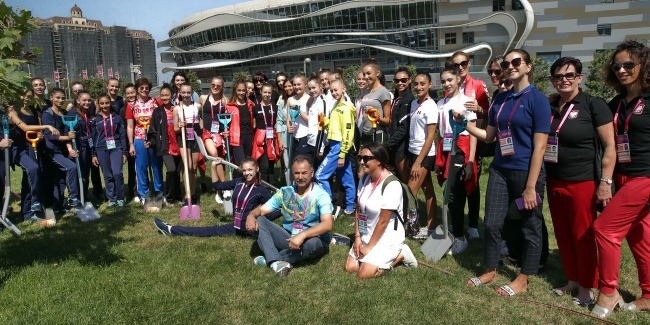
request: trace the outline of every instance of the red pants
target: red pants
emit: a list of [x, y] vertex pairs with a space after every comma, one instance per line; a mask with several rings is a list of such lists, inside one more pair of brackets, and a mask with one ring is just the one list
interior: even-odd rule
[[650, 177], [636, 177], [621, 175], [616, 175], [616, 182], [618, 191], [595, 222], [593, 227], [598, 249], [600, 279], [599, 284], [600, 291], [610, 295], [617, 289], [620, 270], [621, 250], [621, 241], [626, 238], [636, 262], [640, 287], [644, 298], [650, 298], [650, 210], [648, 206], [650, 195]]
[[564, 181], [548, 177], [547, 182], [548, 202], [561, 259], [567, 280], [578, 282], [580, 286], [587, 288], [597, 288], [598, 275], [596, 243], [592, 229], [592, 225], [596, 217], [595, 193], [596, 181]]

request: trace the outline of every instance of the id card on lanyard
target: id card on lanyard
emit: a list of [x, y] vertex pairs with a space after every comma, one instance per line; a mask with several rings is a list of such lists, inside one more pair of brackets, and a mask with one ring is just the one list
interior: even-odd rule
[[499, 127], [499, 117], [507, 100], [507, 97], [501, 105], [498, 112], [495, 120], [498, 132], [497, 135], [499, 141], [499, 145], [501, 153], [501, 156], [507, 156], [514, 155], [515, 153], [514, 143], [511, 131], [510, 130], [510, 125], [515, 112], [518, 109], [521, 99], [531, 90], [529, 89], [519, 97], [517, 101], [514, 104], [507, 121], [507, 130], [501, 131]]
[[617, 163], [630, 163], [631, 161], [630, 145], [628, 133], [629, 127], [629, 122], [631, 117], [637, 109], [642, 102], [642, 98], [639, 99], [632, 110], [625, 119], [624, 130], [624, 134], [618, 134], [618, 130], [619, 114], [621, 106], [622, 100], [620, 101], [615, 114], [614, 119], [614, 126], [616, 137], [616, 141]]
[[112, 117], [112, 114], [109, 114], [110, 126], [111, 133], [109, 137], [106, 125], [106, 118], [102, 119], [107, 149], [108, 150], [116, 149], [116, 143], [114, 137], [114, 129]]
[[441, 128], [443, 132], [443, 152], [450, 152], [452, 149], [453, 137], [453, 133], [451, 133], [447, 132], [447, 126], [446, 122], [448, 117], [451, 112], [451, 109], [445, 111], [444, 107], [447, 103], [449, 98], [447, 96], [444, 103], [443, 104], [442, 116], [443, 115], [440, 122], [442, 128]]
[[291, 235], [293, 236], [297, 235], [303, 231], [303, 225], [302, 221], [305, 219], [306, 213], [309, 208], [309, 193], [305, 198], [303, 206], [303, 210], [301, 215], [297, 212], [298, 208], [298, 196], [294, 192], [294, 202], [296, 202], [296, 206], [293, 212], [293, 219]]
[[[214, 108], [212, 104], [211, 104], [210, 108], [211, 112], [211, 121], [212, 119], [210, 133], [215, 134], [220, 133], [220, 122], [217, 120], [215, 120], [214, 112]], [[218, 114], [222, 114], [223, 110], [223, 106], [220, 100], [218, 104], [219, 109], [218, 110]]]
[[234, 221], [234, 228], [239, 229], [241, 229], [242, 218], [242, 214], [243, 210], [246, 206], [246, 203], [250, 194], [255, 186], [255, 184], [252, 184], [248, 192], [242, 201], [241, 206], [239, 204], [239, 199], [243, 190], [246, 185], [242, 183], [242, 186], [239, 192], [235, 198]]
[[[183, 113], [183, 119], [185, 122], [185, 127], [186, 137], [188, 141], [190, 141], [195, 140], [194, 131], [195, 116], [194, 111], [192, 111], [192, 120], [191, 127], [188, 127], [187, 119], [185, 115], [185, 109], [182, 109]], [[191, 106], [194, 110], [194, 103], [193, 102]], [[181, 102], [181, 108], [183, 104]]]
[[264, 105], [260, 104], [261, 109], [265, 126], [265, 138], [268, 139], [273, 139], [274, 137], [274, 129], [273, 127], [274, 123], [273, 110], [273, 106], [272, 104], [268, 105], [270, 106], [270, 117], [271, 121], [270, 126], [268, 125], [265, 113]]
[[569, 116], [574, 106], [573, 102], [567, 110], [560, 123], [556, 129], [555, 135], [549, 135], [547, 141], [546, 148], [544, 154], [544, 162], [554, 163], [558, 163], [559, 151], [559, 133], [568, 116]]

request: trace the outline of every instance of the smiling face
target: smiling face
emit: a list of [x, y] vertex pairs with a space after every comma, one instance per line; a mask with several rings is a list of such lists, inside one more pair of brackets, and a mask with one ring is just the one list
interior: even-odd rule
[[246, 84], [242, 83], [238, 84], [237, 85], [235, 91], [237, 99], [239, 102], [244, 103], [246, 102], [247, 87]]
[[119, 88], [119, 82], [118, 80], [110, 79], [107, 84], [106, 87], [106, 89], [109, 95], [113, 97], [117, 96], [117, 95]]
[[325, 71], [320, 73], [319, 78], [320, 85], [322, 89], [329, 89], [330, 84], [329, 77], [330, 73]]
[[468, 74], [470, 69], [471, 63], [469, 59], [469, 58], [464, 55], [456, 55], [452, 60], [454, 67], [458, 69], [459, 71], [459, 75], [463, 80]]
[[582, 75], [578, 74], [575, 66], [571, 64], [567, 64], [556, 69], [552, 77], [553, 87], [561, 94], [572, 94], [577, 93], [580, 84], [583, 78]]
[[140, 99], [145, 100], [149, 98], [150, 89], [149, 85], [142, 85], [138, 87], [137, 92]]
[[246, 82], [246, 88], [247, 94], [252, 94], [254, 91], [255, 87], [254, 83], [250, 82]]
[[299, 161], [292, 164], [292, 173], [294, 177], [294, 183], [300, 188], [304, 188], [310, 184], [314, 173], [313, 169], [307, 161]]
[[125, 96], [128, 102], [133, 102], [136, 100], [137, 92], [135, 88], [136, 87], [127, 87], [125, 90]]
[[105, 96], [103, 96], [98, 99], [98, 103], [99, 109], [104, 115], [109, 115], [111, 111], [110, 98]]
[[410, 89], [411, 80], [406, 72], [402, 71], [395, 73], [393, 81], [395, 89], [399, 92], [397, 93], [402, 94], [406, 91]]
[[249, 183], [254, 181], [257, 179], [257, 175], [259, 171], [259, 167], [258, 167], [252, 162], [244, 162], [241, 167], [242, 174], [245, 180], [245, 182]]
[[294, 94], [294, 90], [293, 86], [291, 82], [287, 80], [287, 81], [284, 82], [283, 87], [284, 90], [288, 96], [292, 96]]
[[65, 96], [63, 92], [52, 92], [50, 95], [50, 99], [52, 102], [53, 106], [57, 108], [57, 109], [61, 109], [62, 106], [65, 100]]
[[358, 153], [359, 164], [362, 170], [365, 174], [370, 175], [377, 169], [380, 168], [380, 164], [378, 160], [374, 157], [370, 150], [364, 148]]
[[498, 87], [500, 83], [502, 76], [503, 72], [499, 64], [495, 62], [494, 61], [488, 69], [488, 74], [490, 77], [491, 81], [493, 85]]
[[450, 97], [455, 96], [458, 92], [460, 80], [460, 77], [450, 72], [446, 71], [440, 75], [440, 82], [445, 92]]
[[262, 100], [266, 103], [270, 103], [273, 91], [273, 90], [272, 86], [268, 85], [264, 85], [261, 90]]
[[190, 104], [192, 101], [193, 90], [191, 86], [189, 85], [182, 85], [180, 89], [180, 94], [182, 99], [186, 104]]
[[171, 102], [171, 90], [166, 88], [162, 88], [160, 92], [160, 98], [163, 104], [164, 105], [166, 106], [170, 104]]
[[183, 76], [179, 75], [177, 75], [174, 79], [173, 81], [174, 85], [177, 90], [180, 90], [181, 85], [185, 83], [186, 81], [186, 80]]
[[364, 79], [366, 82], [366, 87], [370, 88], [371, 89], [378, 83], [378, 79], [380, 75], [380, 71], [373, 65], [367, 65], [363, 67], [362, 71]]
[[[641, 82], [641, 64], [639, 63], [637, 58], [632, 57], [628, 51], [622, 51], [614, 56], [613, 64], [610, 67], [614, 72], [621, 86], [628, 88]], [[632, 68], [629, 69], [632, 64], [634, 64]], [[625, 66], [627, 62], [628, 67]]]
[[211, 89], [211, 93], [215, 98], [219, 98], [223, 96], [223, 87], [224, 81], [221, 79], [217, 78], [213, 78], [210, 85]]
[[333, 98], [338, 101], [342, 98], [346, 90], [346, 89], [342, 81], [338, 80], [336, 80], [336, 81], [330, 84], [330, 92]]
[[363, 72], [359, 72], [357, 75], [356, 82], [358, 88], [361, 89], [365, 89], [367, 85]]
[[[308, 83], [308, 88], [310, 96], [314, 97], [315, 98], [321, 95], [322, 92], [320, 83], [318, 81], [314, 80], [310, 80]], [[328, 85], [329, 87], [329, 82]]]
[[299, 97], [303, 95], [305, 90], [305, 82], [303, 78], [297, 77], [295, 78], [294, 78], [292, 84], [293, 82], [294, 92], [295, 96]]
[[506, 56], [501, 64], [501, 68], [505, 71], [505, 77], [516, 83], [524, 79], [531, 70], [531, 65], [525, 62], [524, 56], [521, 53], [513, 51]]
[[431, 87], [431, 81], [423, 75], [418, 75], [415, 77], [414, 88], [416, 93], [418, 97], [418, 98], [423, 99], [427, 97], [428, 97], [429, 91]]
[[[87, 93], [82, 93], [78, 96], [77, 101], [77, 107], [81, 108], [83, 112], [88, 112], [90, 108], [92, 102], [89, 94]], [[109, 104], [110, 106], [110, 101]]]
[[34, 95], [40, 97], [44, 95], [45, 89], [46, 88], [45, 85], [44, 81], [40, 79], [34, 79], [31, 83]]

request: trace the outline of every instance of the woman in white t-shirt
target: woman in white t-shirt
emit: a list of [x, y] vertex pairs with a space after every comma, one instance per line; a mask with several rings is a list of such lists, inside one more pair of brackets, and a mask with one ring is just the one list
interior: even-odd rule
[[345, 271], [350, 272], [355, 272], [361, 280], [381, 276], [384, 271], [402, 263], [409, 267], [417, 267], [417, 261], [410, 249], [404, 242], [405, 236], [404, 228], [398, 219], [398, 214], [403, 216], [403, 207], [402, 188], [398, 180], [386, 167], [389, 161], [389, 155], [385, 148], [376, 142], [372, 142], [361, 147], [358, 157], [365, 175], [360, 181], [360, 186], [358, 190], [358, 201], [355, 222], [355, 234], [354, 243], [345, 262]]
[[429, 95], [429, 90], [432, 85], [431, 78], [428, 73], [418, 73], [414, 80], [414, 87], [417, 97], [411, 104], [409, 142], [407, 156], [408, 166], [411, 166], [408, 186], [416, 196], [421, 187], [426, 198], [427, 220], [426, 225], [420, 229], [419, 233], [414, 237], [418, 239], [423, 239], [429, 236], [430, 229], [433, 229], [437, 206], [435, 192], [430, 174], [434, 167], [436, 148], [434, 140], [438, 121], [438, 111], [436, 103]]
[[295, 76], [292, 80], [292, 82], [294, 89], [294, 96], [290, 97], [287, 102], [289, 106], [287, 113], [288, 114], [287, 121], [291, 121], [291, 112], [299, 109], [299, 113], [294, 122], [290, 123], [289, 132], [293, 134], [295, 139], [294, 144], [292, 147], [294, 152], [289, 155], [294, 156], [300, 154], [312, 155], [315, 153], [308, 147], [308, 136], [309, 132], [308, 121], [308, 114], [307, 103], [310, 97], [306, 92], [307, 82], [306, 78], [303, 74]]
[[[196, 172], [198, 164], [198, 144], [196, 143], [195, 134], [202, 134], [202, 118], [200, 112], [200, 104], [193, 101], [192, 97], [193, 91], [191, 84], [186, 83], [180, 86], [181, 101], [174, 109], [174, 129], [177, 134], [177, 140], [181, 150], [181, 156], [185, 158], [188, 163], [188, 168], [189, 184], [192, 202], [198, 203], [198, 196], [195, 195]], [[186, 148], [183, 147], [182, 136], [181, 132], [183, 127], [185, 127]], [[199, 137], [198, 141], [201, 141]]]
[[311, 97], [308, 102], [308, 128], [309, 132], [308, 137], [308, 145], [313, 148], [316, 158], [320, 150], [321, 143], [317, 143], [319, 130], [319, 120], [318, 116], [325, 113], [325, 108], [326, 102], [322, 94], [322, 90], [320, 82], [318, 78], [314, 77], [308, 81], [308, 90]]

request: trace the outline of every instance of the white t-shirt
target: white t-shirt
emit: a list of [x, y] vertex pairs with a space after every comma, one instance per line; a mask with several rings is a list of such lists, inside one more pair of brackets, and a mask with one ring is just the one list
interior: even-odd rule
[[[387, 185], [382, 196], [382, 187], [387, 177], [390, 173], [386, 171], [382, 180], [376, 185], [369, 176], [364, 178], [358, 191], [359, 213], [366, 216], [367, 232], [360, 227], [362, 243], [367, 244], [370, 240], [379, 220], [381, 209], [398, 211], [399, 215], [403, 215], [402, 200], [402, 188], [398, 181], [393, 181]], [[378, 249], [380, 250], [391, 247], [401, 249], [405, 236], [404, 228], [397, 218], [397, 214], [393, 213], [390, 220], [387, 225], [384, 233], [379, 241], [373, 250]], [[395, 222], [399, 223], [395, 231]]]
[[[444, 137], [445, 132], [452, 135], [453, 131], [449, 122], [450, 110], [454, 110], [464, 112], [466, 109], [463, 104], [468, 101], [472, 101], [471, 98], [461, 93], [458, 94], [458, 95], [452, 98], [447, 98], [440, 100], [437, 104], [439, 112], [439, 120], [438, 129], [441, 137]], [[470, 135], [466, 130], [460, 133], [462, 135]]]
[[312, 104], [309, 108], [308, 115], [309, 119], [308, 120], [308, 127], [309, 133], [308, 144], [315, 147], [316, 143], [319, 123], [318, 122], [318, 116], [320, 113], [324, 113], [324, 100], [322, 95], [313, 100]]
[[194, 123], [199, 123], [199, 109], [200, 105], [195, 102], [186, 106], [182, 104], [177, 106], [178, 114], [183, 117], [182, 119], [188, 126]]
[[[295, 122], [296, 129], [293, 136], [297, 139], [300, 139], [308, 135], [309, 133], [308, 121], [304, 120], [301, 115], [297, 115]], [[298, 99], [295, 98], [295, 96], [289, 98], [288, 102], [290, 107], [297, 105], [301, 106], [300, 107], [300, 112], [303, 113], [308, 114], [307, 103], [310, 97], [305, 92], [302, 97]]]
[[[422, 104], [419, 104], [417, 99], [411, 102], [410, 117], [409, 145], [408, 149], [411, 154], [419, 155], [425, 142], [427, 135], [427, 126], [429, 125], [438, 123], [438, 108], [434, 100], [428, 97]], [[436, 150], [435, 141], [434, 141], [427, 156], [435, 156]]]

